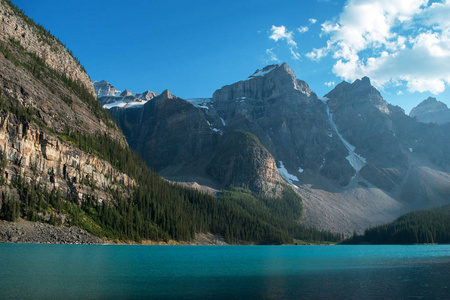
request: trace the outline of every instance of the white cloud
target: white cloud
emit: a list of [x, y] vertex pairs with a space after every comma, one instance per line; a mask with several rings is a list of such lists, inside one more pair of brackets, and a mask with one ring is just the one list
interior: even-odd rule
[[296, 48], [297, 46], [296, 42], [293, 39], [293, 32], [291, 31], [287, 31], [284, 25], [278, 27], [274, 25], [273, 24], [271, 29], [272, 33], [268, 38], [272, 39], [277, 42], [279, 40], [284, 40], [291, 46]]
[[310, 59], [316, 61], [320, 61], [321, 58], [327, 55], [328, 55], [328, 50], [329, 49], [325, 48], [316, 49], [315, 48], [310, 52], [305, 55]]
[[292, 56], [295, 60], [299, 60], [301, 56], [298, 52], [294, 51], [291, 47], [290, 51]]
[[311, 18], [308, 20], [310, 24], [314, 24], [318, 21], [316, 19], [312, 18]]
[[300, 33], [304, 33], [308, 31], [310, 29], [306, 26], [301, 26], [303, 27], [300, 27], [296, 30]]
[[323, 23], [321, 36], [327, 36], [327, 45], [321, 48], [312, 50], [305, 55], [311, 60], [318, 61], [325, 56], [330, 55], [336, 60], [332, 70], [337, 75], [346, 80], [352, 81], [363, 76], [369, 76], [374, 84], [381, 88], [387, 84], [404, 85], [411, 92], [417, 91], [421, 92], [428, 91], [434, 93], [443, 92], [450, 81], [450, 0], [428, 4], [428, 0], [348, 0], [342, 12], [335, 21], [327, 21]]
[[288, 31], [285, 26], [281, 25], [282, 26], [278, 26], [272, 25], [271, 32], [273, 33], [268, 37], [276, 42], [280, 40], [285, 40], [289, 47], [289, 49], [293, 59], [298, 60], [300, 59], [300, 54], [296, 51], [293, 49], [297, 49], [297, 43], [293, 40], [294, 34], [292, 31]]
[[326, 82], [323, 84], [329, 87], [331, 87], [335, 85], [335, 82], [333, 81], [329, 81], [331, 82]]
[[269, 48], [271, 49], [266, 49], [266, 53], [269, 57], [269, 61], [272, 62], [280, 62], [280, 61], [276, 55], [273, 51], [274, 48]]

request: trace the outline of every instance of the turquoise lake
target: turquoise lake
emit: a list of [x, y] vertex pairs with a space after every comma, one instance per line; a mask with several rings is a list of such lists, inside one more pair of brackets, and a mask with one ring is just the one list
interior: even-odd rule
[[392, 246], [147, 246], [0, 244], [0, 299], [196, 299], [200, 298], [215, 299], [450, 299], [450, 245]]

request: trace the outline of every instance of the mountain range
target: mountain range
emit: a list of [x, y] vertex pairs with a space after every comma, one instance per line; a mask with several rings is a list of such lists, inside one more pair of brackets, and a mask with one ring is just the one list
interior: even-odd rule
[[[246, 79], [223, 87], [215, 91], [211, 98], [185, 100], [172, 95], [168, 90], [144, 102], [133, 95], [112, 97], [99, 95], [99, 100], [121, 127], [131, 148], [140, 153], [147, 165], [168, 179], [181, 182], [194, 182], [217, 189], [237, 186], [270, 196], [280, 195], [280, 175], [302, 196], [304, 208], [303, 224], [336, 232], [361, 232], [366, 228], [392, 221], [404, 212], [445, 204], [450, 200], [450, 155], [447, 150], [450, 145], [450, 124], [428, 124], [414, 114], [423, 104], [412, 110], [413, 117], [406, 115], [404, 110], [385, 101], [367, 76], [350, 84], [344, 81], [323, 97], [318, 97], [303, 80], [299, 80], [287, 64], [269, 66], [257, 71]], [[255, 141], [251, 143], [241, 141], [245, 137]], [[136, 97], [134, 101], [128, 103], [126, 97]]]
[[[14, 226], [16, 220], [43, 222], [66, 227], [78, 226], [107, 242], [122, 241], [135, 241], [205, 243], [205, 240], [244, 244], [292, 244], [295, 240], [310, 241], [339, 241], [343, 236], [305, 227], [298, 222], [302, 214], [301, 198], [281, 179], [272, 155], [252, 133], [236, 130], [222, 135], [206, 118], [201, 110], [191, 110], [194, 105], [172, 95], [167, 90], [159, 95], [149, 91], [136, 96], [127, 90], [121, 93], [105, 82], [92, 83], [83, 66], [65, 46], [48, 31], [29, 18], [8, 0], [0, 0], [0, 220], [12, 221], [6, 225], [1, 221], [0, 226]], [[144, 121], [156, 125], [158, 130], [143, 127], [142, 137], [153, 136], [149, 143], [158, 143], [159, 152], [150, 152], [144, 157], [161, 159], [158, 166], [164, 168], [175, 162], [172, 167], [184, 169], [191, 163], [202, 160], [205, 174], [214, 174], [214, 181], [219, 185], [236, 185], [220, 192], [203, 192], [168, 181], [148, 168], [139, 156], [131, 150], [125, 137], [113, 118], [101, 105], [110, 105], [129, 109], [143, 109], [141, 117], [155, 115], [156, 110], [166, 115]], [[78, 243], [77, 229], [69, 231], [76, 234], [61, 238], [41, 234], [30, 240], [44, 242], [49, 241]], [[0, 241], [12, 242], [23, 240], [19, 236], [20, 225], [14, 230], [1, 230]], [[198, 129], [187, 135], [185, 122]], [[57, 235], [65, 230], [50, 230], [50, 235]], [[191, 100], [196, 105], [203, 100]], [[201, 153], [207, 153], [207, 157], [201, 159]], [[250, 191], [264, 191], [264, 195]]]
[[287, 64], [271, 65], [256, 71], [246, 79], [220, 88], [209, 98], [182, 99], [165, 90], [159, 94], [149, 90], [134, 95], [130, 90], [119, 91], [106, 81], [92, 82], [81, 64], [62, 43], [7, 0], [0, 0], [0, 201], [0, 219], [36, 221], [62, 226], [78, 226], [99, 237], [110, 240], [195, 241], [201, 233], [227, 243], [259, 244], [290, 244], [298, 242], [336, 241], [366, 228], [391, 221], [405, 212], [447, 203], [450, 197], [449, 122], [430, 123], [420, 116], [430, 111], [446, 112], [441, 105], [430, 100], [409, 116], [400, 108], [387, 103], [366, 77], [351, 83], [343, 82], [323, 97], [318, 97], [303, 80], [299, 80]]

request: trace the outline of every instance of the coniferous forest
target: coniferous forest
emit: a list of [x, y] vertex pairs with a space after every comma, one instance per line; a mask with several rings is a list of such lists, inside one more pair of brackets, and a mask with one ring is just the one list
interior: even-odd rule
[[136, 180], [138, 184], [136, 188], [130, 188], [130, 196], [118, 193], [114, 195], [115, 203], [101, 203], [93, 198], [84, 198], [80, 205], [68, 195], [63, 195], [57, 190], [47, 191], [41, 187], [39, 183], [29, 184], [22, 177], [18, 177], [12, 185], [16, 188], [20, 196], [20, 204], [7, 195], [2, 195], [3, 208], [0, 216], [4, 219], [14, 221], [20, 216], [31, 221], [41, 220], [38, 215], [51, 214], [48, 222], [54, 225], [61, 225], [61, 215], [68, 216], [67, 225], [79, 226], [100, 237], [111, 239], [140, 241], [144, 239], [159, 241], [177, 240], [182, 241], [192, 240], [196, 234], [209, 232], [223, 236], [230, 243], [282, 244], [293, 243], [294, 239], [310, 242], [330, 241], [335, 242], [341, 240], [341, 235], [306, 228], [298, 224], [298, 219], [301, 214], [301, 199], [290, 187], [286, 187], [283, 196], [279, 199], [272, 199], [254, 194], [247, 190], [233, 188], [223, 191], [217, 196], [206, 194], [196, 190], [169, 183], [147, 168], [138, 155], [108, 137], [102, 136], [94, 137], [72, 134], [62, 135], [61, 139], [72, 142], [82, 150], [88, 150], [111, 162], [119, 170], [125, 172]]
[[366, 230], [363, 235], [355, 235], [342, 243], [347, 244], [428, 244], [433, 243], [446, 244], [450, 243], [450, 205], [444, 205], [444, 206], [427, 210], [420, 210], [405, 214], [393, 222], [388, 224], [371, 228]]

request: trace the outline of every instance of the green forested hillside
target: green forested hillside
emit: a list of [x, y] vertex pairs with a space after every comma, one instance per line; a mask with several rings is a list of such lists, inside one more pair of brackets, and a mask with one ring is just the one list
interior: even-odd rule
[[425, 210], [420, 210], [403, 215], [393, 222], [388, 224], [368, 229], [365, 231], [364, 235], [360, 236], [355, 235], [351, 238], [343, 242], [345, 243], [352, 244], [366, 243], [373, 244], [411, 244], [440, 243], [445, 244], [450, 243], [450, 205], [446, 205], [441, 207]]
[[57, 190], [48, 192], [37, 183], [31, 185], [21, 178], [17, 178], [12, 185], [20, 194], [20, 205], [8, 195], [2, 194], [3, 209], [0, 216], [4, 219], [13, 220], [20, 216], [28, 220], [37, 221], [40, 213], [51, 212], [52, 216], [49, 222], [56, 225], [61, 225], [60, 214], [68, 216], [67, 224], [79, 226], [98, 236], [114, 239], [139, 241], [145, 239], [167, 241], [171, 239], [183, 241], [192, 240], [197, 232], [210, 232], [224, 236], [229, 243], [279, 244], [292, 243], [294, 238], [313, 242], [326, 241], [338, 241], [342, 236], [305, 228], [297, 223], [301, 213], [301, 199], [291, 188], [286, 186], [282, 198], [272, 199], [256, 195], [246, 190], [232, 188], [222, 192], [216, 197], [191, 189], [171, 184], [147, 168], [139, 157], [128, 148], [122, 146], [116, 141], [104, 136], [90, 137], [69, 133], [59, 138], [73, 143], [81, 149], [90, 151], [109, 161], [116, 167], [136, 179], [138, 186], [129, 190], [129, 195], [114, 192], [116, 203], [98, 203], [97, 199], [87, 197], [80, 203], [75, 202], [69, 195], [63, 195]]

